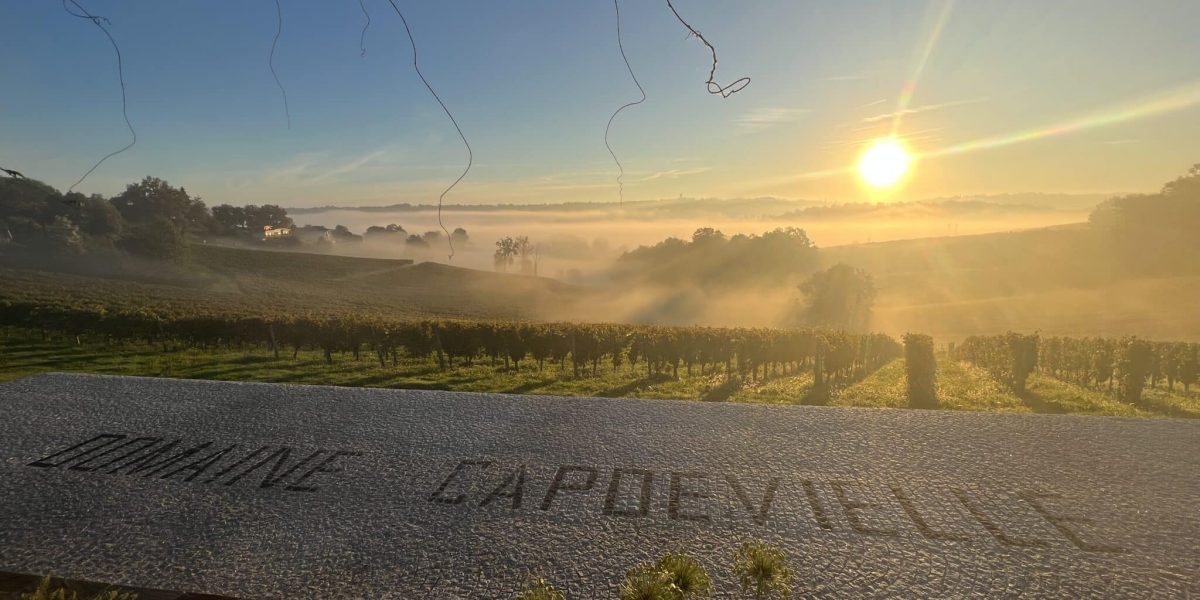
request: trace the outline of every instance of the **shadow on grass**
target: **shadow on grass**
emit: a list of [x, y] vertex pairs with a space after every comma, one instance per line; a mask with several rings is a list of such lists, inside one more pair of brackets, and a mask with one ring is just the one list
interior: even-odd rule
[[145, 353], [133, 354], [106, 352], [73, 353], [57, 352], [49, 352], [34, 354], [19, 354], [13, 353], [11, 361], [12, 365], [39, 366], [53, 367], [67, 365], [92, 365], [104, 360], [125, 359], [136, 357], [141, 358], [150, 355]]
[[1200, 411], [1177, 405], [1170, 403], [1167, 399], [1159, 397], [1148, 397], [1143, 395], [1141, 406], [1146, 409], [1155, 413], [1175, 418], [1184, 418], [1193, 419], [1200, 418]]
[[498, 391], [501, 393], [514, 394], [525, 394], [545, 387], [555, 382], [555, 379], [546, 379], [542, 379], [527, 381], [508, 389]]
[[814, 384], [808, 391], [800, 401], [800, 404], [812, 406], [828, 406], [832, 397], [832, 386], [827, 382], [821, 384]]
[[266, 363], [282, 362], [287, 358], [291, 357], [281, 352], [280, 358], [276, 359], [273, 355], [268, 354], [262, 355], [257, 355], [249, 354], [228, 359], [224, 361], [231, 364], [244, 365], [258, 365]]
[[634, 380], [622, 385], [596, 392], [595, 396], [602, 397], [622, 397], [639, 389], [651, 385], [671, 381], [672, 377], [666, 374], [658, 373]]
[[1035, 413], [1050, 414], [1066, 414], [1068, 411], [1057, 402], [1030, 390], [1027, 390], [1022, 393], [1015, 394], [1019, 399]]
[[711, 388], [703, 392], [700, 397], [701, 401], [712, 402], [719, 402], [728, 401], [730, 397], [742, 388], [742, 384], [740, 380], [736, 379], [727, 379], [719, 385]]

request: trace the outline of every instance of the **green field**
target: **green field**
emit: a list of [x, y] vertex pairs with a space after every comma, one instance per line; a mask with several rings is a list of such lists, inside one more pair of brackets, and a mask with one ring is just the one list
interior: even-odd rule
[[[586, 370], [576, 377], [570, 367], [547, 363], [542, 370], [529, 363], [516, 370], [482, 361], [441, 370], [433, 359], [402, 358], [394, 365], [382, 366], [366, 351], [357, 360], [349, 353], [335, 355], [333, 364], [327, 364], [319, 350], [301, 350], [294, 359], [287, 351], [277, 359], [263, 347], [228, 350], [181, 349], [164, 352], [160, 346], [144, 344], [106, 345], [58, 338], [43, 340], [33, 332], [10, 331], [0, 344], [0, 382], [36, 373], [62, 371], [120, 375], [343, 386], [582, 396], [625, 397], [786, 404], [818, 404], [878, 408], [904, 408], [907, 403], [904, 359], [894, 360], [858, 382], [832, 389], [827, 400], [812, 395], [813, 382], [810, 373], [780, 375], [757, 381], [727, 380], [723, 372], [687, 375], [682, 369], [678, 379], [664, 374], [648, 374], [642, 365], [633, 369], [602, 364], [594, 376]], [[1200, 390], [1167, 389], [1164, 385], [1146, 389], [1147, 407], [1136, 407], [1115, 401], [1109, 395], [1039, 375], [1031, 377], [1028, 395], [1015, 397], [981, 369], [939, 354], [937, 378], [941, 409], [1017, 413], [1066, 413], [1124, 416], [1168, 416], [1200, 418]]]

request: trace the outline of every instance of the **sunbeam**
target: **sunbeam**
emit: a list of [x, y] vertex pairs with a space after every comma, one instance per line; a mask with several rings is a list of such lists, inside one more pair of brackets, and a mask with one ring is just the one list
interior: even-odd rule
[[1007, 146], [1132, 121], [1189, 108], [1200, 104], [1200, 82], [1174, 91], [1149, 97], [1139, 102], [1110, 108], [1048, 126], [1010, 134], [997, 135], [961, 143], [944, 148], [920, 154], [919, 158], [933, 158]]
[[899, 133], [903, 118], [916, 91], [917, 85], [939, 40], [953, 10], [956, 0], [947, 0], [943, 4], [932, 29], [920, 51], [919, 56], [910, 77], [900, 91], [890, 133], [893, 138]]

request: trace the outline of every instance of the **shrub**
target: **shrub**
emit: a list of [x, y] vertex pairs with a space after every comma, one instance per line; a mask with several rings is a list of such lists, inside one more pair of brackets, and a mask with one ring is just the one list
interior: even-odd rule
[[[42, 580], [34, 593], [22, 595], [22, 600], [80, 600], [78, 593], [62, 587], [51, 589], [52, 583], [51, 577], [47, 576]], [[110, 590], [92, 596], [90, 600], [137, 600], [137, 595], [132, 593], [120, 592], [116, 590]]]
[[1027, 335], [1010, 332], [1004, 335], [968, 337], [956, 350], [956, 358], [970, 362], [985, 369], [1015, 393], [1024, 395], [1028, 378], [1038, 366], [1039, 338], [1037, 334]]
[[711, 592], [711, 581], [706, 571], [698, 561], [688, 556], [680, 554], [669, 554], [661, 557], [656, 566], [659, 570], [669, 574], [673, 585], [677, 592], [676, 598], [680, 600], [689, 600], [709, 597]]
[[937, 408], [938, 403], [936, 388], [936, 360], [934, 354], [934, 348], [933, 339], [927, 335], [910, 333], [904, 336], [907, 388], [908, 399], [910, 408], [923, 408], [932, 409]]
[[1120, 341], [1118, 345], [1116, 363], [1116, 374], [1119, 382], [1121, 398], [1124, 402], [1135, 405], [1141, 403], [1141, 395], [1146, 379], [1150, 372], [1152, 357], [1152, 350], [1150, 345], [1145, 341], [1134, 338], [1127, 338]]
[[619, 589], [619, 600], [678, 600], [680, 596], [679, 592], [672, 582], [672, 575], [653, 564], [642, 564], [629, 571]]
[[787, 599], [791, 595], [792, 573], [786, 562], [786, 557], [781, 550], [761, 542], [745, 542], [735, 554], [733, 570], [741, 585], [743, 592], [752, 590], [756, 599], [768, 598], [774, 596]]
[[529, 578], [516, 596], [516, 600], [565, 600], [565, 595], [559, 591], [541, 577], [535, 576]]

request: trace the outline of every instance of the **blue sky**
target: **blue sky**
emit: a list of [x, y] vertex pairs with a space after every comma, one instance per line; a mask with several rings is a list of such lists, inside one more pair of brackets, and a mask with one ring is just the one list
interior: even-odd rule
[[[1068, 132], [919, 161], [906, 186], [890, 194], [899, 198], [1023, 191], [1149, 191], [1200, 160], [1200, 40], [1200, 3], [1191, 0], [1131, 2], [1122, 0], [884, 1], [838, 2], [677, 0], [677, 7], [719, 50], [718, 82], [751, 75], [751, 86], [726, 100], [704, 92], [709, 57], [658, 0], [622, 1], [624, 47], [649, 99], [619, 115], [610, 137], [627, 170], [626, 198], [779, 196], [837, 201], [874, 199], [846, 172], [867, 139], [885, 132], [924, 49], [931, 48], [900, 131], [917, 154], [1113, 112], [1128, 115]], [[266, 62], [277, 22], [273, 0], [149, 1], [79, 0], [92, 13], [107, 17], [124, 55], [130, 117], [139, 134], [139, 145], [103, 165], [80, 188], [109, 195], [147, 174], [160, 176], [214, 203], [280, 203], [292, 206], [431, 202], [461, 168], [466, 155], [453, 129], [411, 70], [411, 52], [398, 19], [385, 0], [363, 0], [372, 19], [362, 57], [358, 41], [365, 20], [356, 0], [309, 2], [282, 0], [284, 24], [274, 63], [291, 105], [291, 130]], [[460, 1], [420, 2], [397, 0], [413, 27], [423, 70], [459, 120], [475, 151], [476, 168], [446, 201], [469, 203], [616, 200], [615, 168], [603, 145], [603, 127], [614, 108], [638, 97], [617, 52], [613, 3], [603, 0]], [[12, 1], [0, 23], [0, 164], [65, 189], [100, 156], [126, 143], [114, 57], [105, 37], [88, 21], [68, 16], [57, 2]], [[942, 14], [947, 18], [935, 44], [928, 44]]]

